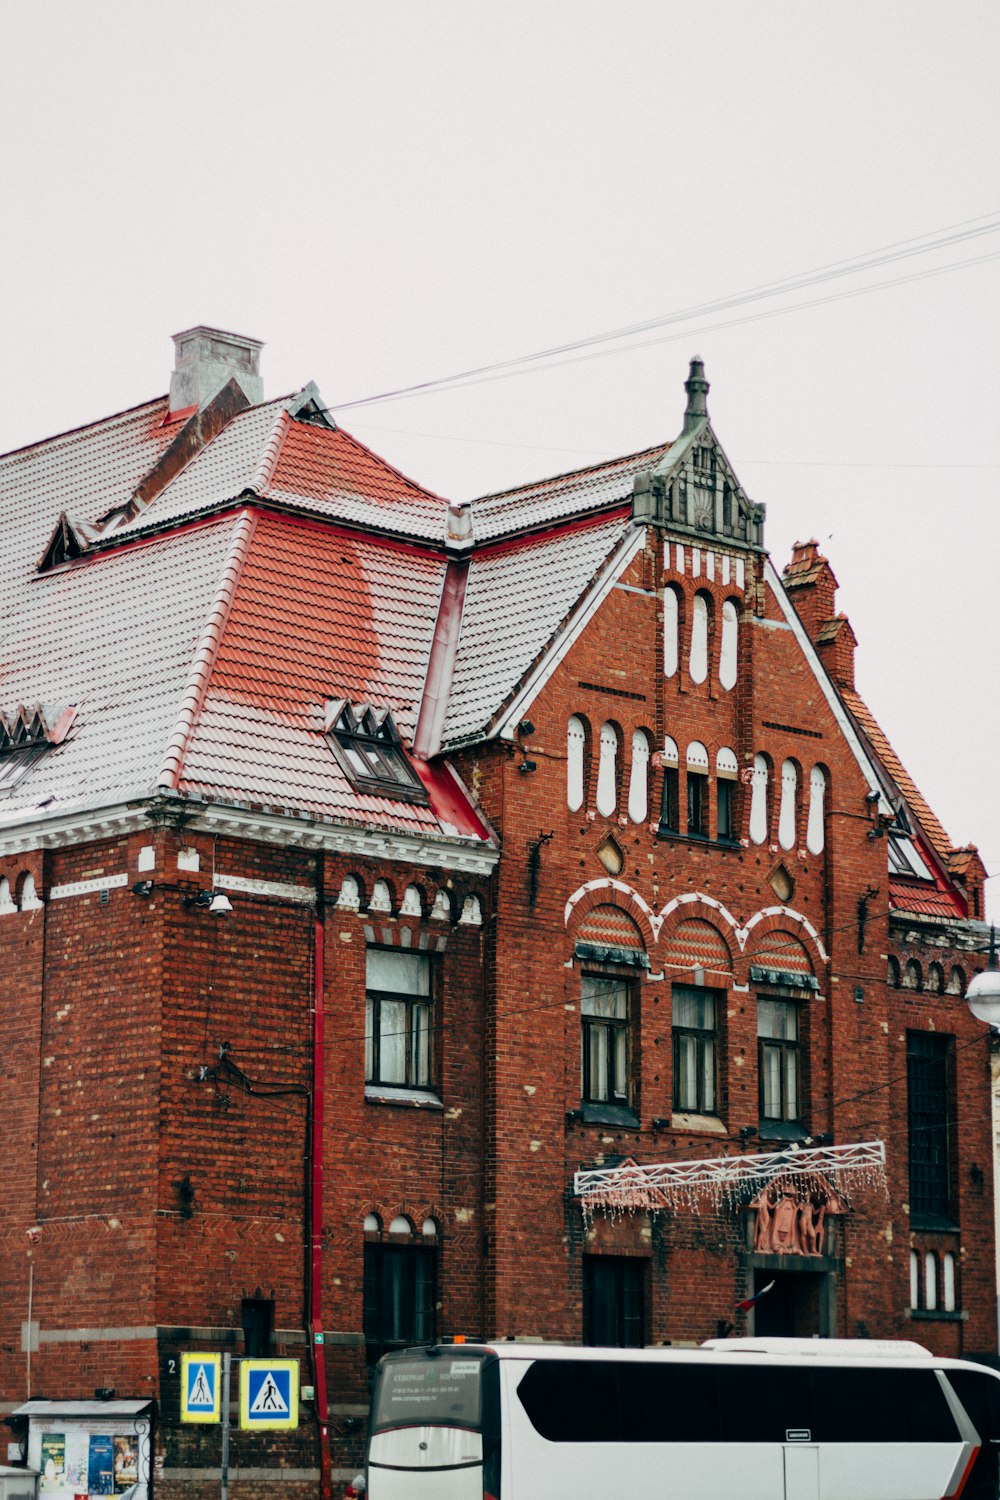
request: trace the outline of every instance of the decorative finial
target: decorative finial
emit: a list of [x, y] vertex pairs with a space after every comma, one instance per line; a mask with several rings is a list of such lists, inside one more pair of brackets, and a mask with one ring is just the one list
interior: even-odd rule
[[710, 386], [704, 375], [704, 364], [700, 357], [696, 356], [690, 360], [689, 378], [685, 383], [685, 389], [688, 395], [688, 402], [684, 417], [684, 433], [689, 432], [707, 417], [707, 396]]

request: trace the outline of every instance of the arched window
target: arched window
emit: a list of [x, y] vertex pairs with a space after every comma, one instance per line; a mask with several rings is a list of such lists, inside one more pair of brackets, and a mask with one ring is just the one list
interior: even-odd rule
[[722, 688], [728, 692], [734, 687], [737, 679], [738, 663], [738, 618], [736, 606], [732, 600], [727, 600], [722, 605], [721, 616], [722, 624], [719, 669], [719, 681]]
[[428, 1218], [423, 1221], [421, 1232], [425, 1239], [436, 1238], [438, 1233], [438, 1226], [436, 1220], [432, 1218]]
[[680, 597], [677, 589], [669, 585], [664, 590], [663, 600], [664, 622], [664, 674], [668, 679], [677, 673], [679, 663], [680, 621]]
[[768, 832], [768, 789], [769, 771], [768, 762], [765, 756], [758, 754], [754, 758], [750, 822], [750, 838], [756, 844], [760, 845], [767, 842]]
[[947, 993], [960, 995], [964, 994], [966, 986], [966, 977], [962, 968], [956, 965], [951, 968], [948, 979], [947, 988]]
[[944, 1311], [951, 1312], [955, 1311], [956, 1307], [955, 1262], [954, 1253], [946, 1252], [942, 1258], [942, 1307]]
[[599, 761], [596, 803], [597, 811], [608, 818], [614, 814], [617, 803], [617, 770], [618, 736], [616, 729], [609, 721], [602, 726], [600, 733]]
[[369, 908], [370, 912], [383, 913], [390, 913], [392, 908], [391, 896], [388, 885], [385, 881], [377, 880], [374, 885]]
[[648, 738], [644, 731], [636, 729], [632, 737], [632, 754], [629, 787], [628, 808], [629, 816], [633, 822], [644, 823], [648, 815], [648, 791], [650, 746]]
[[357, 910], [359, 908], [361, 899], [359, 883], [356, 877], [348, 875], [343, 878], [337, 904], [340, 907]]
[[928, 1251], [925, 1256], [925, 1308], [929, 1311], [936, 1310], [938, 1302], [937, 1293], [937, 1259], [935, 1253]]
[[584, 768], [586, 744], [586, 727], [582, 719], [574, 715], [569, 718], [567, 728], [567, 804], [570, 810], [577, 811], [584, 805]]
[[918, 1309], [920, 1305], [920, 1258], [917, 1250], [910, 1250], [910, 1309]]
[[27, 872], [24, 877], [21, 892], [20, 905], [22, 911], [41, 909], [43, 904], [37, 895], [35, 880], [32, 872]]
[[14, 902], [11, 897], [9, 882], [7, 876], [0, 878], [0, 913], [8, 913], [16, 911], [16, 907]]
[[794, 761], [787, 759], [782, 764], [778, 839], [781, 847], [786, 850], [794, 848], [796, 840], [796, 811], [798, 780], [798, 771]]
[[662, 755], [663, 769], [663, 781], [660, 816], [660, 825], [663, 830], [674, 832], [679, 831], [679, 797], [678, 793], [679, 773], [679, 754], [677, 744], [670, 736], [666, 736]]
[[687, 750], [687, 796], [688, 814], [687, 833], [693, 837], [708, 837], [708, 779], [709, 761], [707, 749], [701, 742], [695, 741], [689, 744]]
[[408, 1217], [400, 1215], [393, 1218], [389, 1226], [389, 1234], [402, 1234], [411, 1235], [413, 1232], [413, 1227]]
[[717, 839], [722, 840], [736, 840], [738, 836], [736, 820], [736, 794], [738, 782], [738, 763], [734, 751], [727, 747], [721, 747], [717, 753], [716, 760], [717, 794]]
[[377, 1215], [373, 1214], [369, 1214], [364, 1217], [363, 1228], [364, 1233], [381, 1234], [381, 1224]]
[[689, 671], [692, 682], [701, 683], [705, 681], [708, 673], [708, 639], [709, 607], [707, 595], [699, 591], [694, 597], [692, 608], [690, 659]]
[[901, 972], [898, 960], [893, 956], [889, 956], [887, 966], [887, 979], [890, 986], [894, 988], [899, 988], [901, 981]]
[[809, 852], [817, 855], [823, 851], [825, 842], [825, 805], [826, 777], [823, 770], [818, 766], [814, 766], [810, 773], [809, 804], [807, 826], [806, 845]]
[[944, 989], [944, 973], [941, 964], [933, 962], [928, 966], [927, 983], [927, 988], [929, 992], [939, 994], [943, 993]]
[[903, 972], [902, 987], [908, 989], [920, 991], [923, 987], [922, 972], [920, 965], [915, 959], [910, 959], [906, 964]]

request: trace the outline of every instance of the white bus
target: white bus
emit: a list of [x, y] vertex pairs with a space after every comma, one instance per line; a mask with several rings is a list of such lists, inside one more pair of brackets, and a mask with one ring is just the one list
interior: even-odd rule
[[700, 1349], [616, 1349], [516, 1343], [442, 1344], [391, 1353], [380, 1360], [374, 1389], [367, 1463], [367, 1500], [692, 1500], [959, 1500], [997, 1500], [1000, 1427], [1000, 1375], [980, 1365], [935, 1357], [915, 1343], [766, 1338], [711, 1341]]

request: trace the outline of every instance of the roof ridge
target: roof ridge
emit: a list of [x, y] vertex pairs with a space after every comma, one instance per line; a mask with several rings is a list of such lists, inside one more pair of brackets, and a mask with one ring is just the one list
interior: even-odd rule
[[676, 439], [667, 439], [634, 452], [602, 460], [594, 464], [553, 474], [546, 475], [536, 480], [530, 480], [500, 491], [490, 492], [476, 497], [470, 502], [474, 505], [523, 493], [528, 490], [554, 484], [564, 480], [591, 473], [620, 464], [626, 464], [661, 450], [668, 450], [675, 443]]
[[[333, 431], [367, 454], [413, 489], [430, 499], [438, 501], [445, 507], [451, 502], [447, 498], [425, 487], [391, 463], [345, 428], [338, 424]], [[315, 424], [301, 423], [305, 427], [311, 427]]]
[[177, 790], [185, 756], [202, 707], [218, 651], [256, 526], [256, 517], [250, 509], [244, 509], [237, 518], [230, 548], [223, 566], [220, 580], [201, 639], [196, 650], [173, 732], [168, 743], [157, 779], [157, 790], [164, 791]]
[[264, 443], [256, 466], [250, 478], [248, 488], [259, 494], [267, 493], [293, 420], [286, 408], [282, 407], [276, 415], [270, 431]]
[[168, 401], [167, 394], [137, 404], [78, 425], [57, 433], [20, 445], [0, 453], [0, 464], [5, 459], [27, 452], [34, 448], [43, 448], [80, 435], [129, 415]]

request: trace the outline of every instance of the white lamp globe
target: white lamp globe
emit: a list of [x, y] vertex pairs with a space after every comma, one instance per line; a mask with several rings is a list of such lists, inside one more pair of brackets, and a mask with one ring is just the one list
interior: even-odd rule
[[991, 1026], [1000, 1026], [1000, 969], [989, 968], [973, 977], [968, 986], [966, 994], [966, 1002], [973, 1015], [979, 1020]]

